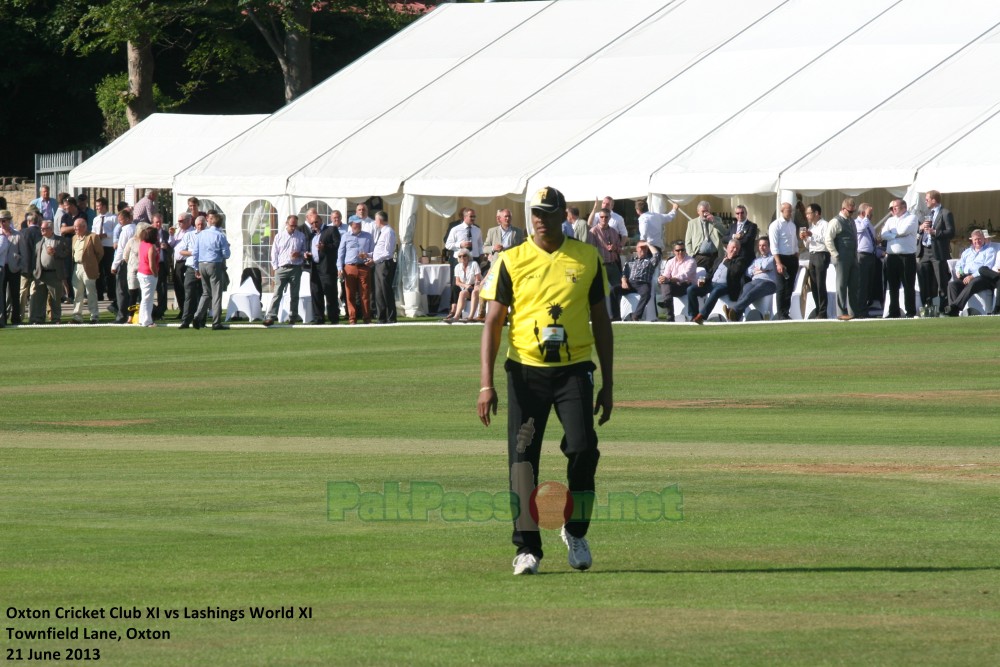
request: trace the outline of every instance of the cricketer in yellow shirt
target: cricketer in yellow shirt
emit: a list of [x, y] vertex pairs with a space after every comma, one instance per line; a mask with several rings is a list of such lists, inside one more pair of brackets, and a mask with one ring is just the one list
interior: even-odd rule
[[[572, 502], [560, 534], [568, 549], [569, 565], [583, 571], [593, 564], [586, 536], [588, 531], [595, 487], [594, 478], [600, 455], [593, 417], [600, 411], [599, 425], [609, 420], [613, 405], [613, 336], [606, 304], [607, 276], [595, 247], [563, 236], [561, 228], [566, 206], [563, 195], [553, 188], [544, 188], [534, 195], [531, 205], [533, 235], [527, 242], [503, 252], [486, 278], [480, 294], [489, 304], [481, 345], [481, 386], [477, 406], [478, 416], [487, 427], [497, 411], [498, 398], [494, 385], [494, 368], [505, 321], [509, 314], [509, 349], [505, 366], [508, 394], [508, 452], [513, 509], [516, 515], [512, 540], [517, 548], [513, 574], [535, 574], [543, 554], [539, 528], [528, 512], [531, 493], [537, 487], [540, 448], [549, 414], [554, 406], [565, 431], [560, 446], [568, 460], [567, 475]], [[595, 402], [592, 353], [596, 349], [603, 383]]]

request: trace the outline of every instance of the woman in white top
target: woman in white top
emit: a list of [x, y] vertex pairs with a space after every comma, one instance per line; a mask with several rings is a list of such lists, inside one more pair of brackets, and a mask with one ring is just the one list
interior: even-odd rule
[[[462, 248], [457, 254], [458, 263], [455, 268], [455, 282], [460, 291], [458, 299], [453, 310], [445, 320], [449, 323], [462, 316], [463, 310], [466, 300], [471, 298], [470, 314], [475, 315], [478, 311], [479, 295], [481, 279], [481, 271], [477, 262], [471, 261], [471, 254], [468, 249]], [[469, 318], [462, 318], [462, 322], [467, 322]]]

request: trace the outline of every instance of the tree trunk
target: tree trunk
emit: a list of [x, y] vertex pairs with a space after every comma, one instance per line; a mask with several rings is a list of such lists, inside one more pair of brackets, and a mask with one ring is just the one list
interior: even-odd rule
[[153, 95], [153, 83], [154, 61], [151, 44], [148, 39], [144, 38], [138, 41], [127, 41], [127, 51], [129, 88], [126, 113], [131, 128], [156, 111]]
[[293, 13], [294, 24], [286, 29], [284, 49], [284, 58], [281, 62], [285, 85], [285, 93], [286, 103], [290, 102], [309, 89], [312, 85], [311, 48], [311, 31], [312, 9], [311, 3], [305, 2], [297, 4]]

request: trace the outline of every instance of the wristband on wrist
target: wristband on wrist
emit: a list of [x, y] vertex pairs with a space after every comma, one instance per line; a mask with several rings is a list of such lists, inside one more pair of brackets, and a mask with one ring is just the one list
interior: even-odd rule
[[495, 391], [495, 387], [489, 386], [485, 386], [480, 389], [480, 393], [487, 391]]

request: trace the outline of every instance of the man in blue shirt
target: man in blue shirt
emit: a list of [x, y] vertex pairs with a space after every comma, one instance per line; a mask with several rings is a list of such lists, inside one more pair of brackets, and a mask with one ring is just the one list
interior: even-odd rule
[[954, 268], [954, 272], [957, 277], [949, 282], [947, 289], [949, 305], [946, 314], [950, 316], [958, 316], [973, 294], [995, 288], [996, 284], [988, 275], [981, 275], [981, 269], [995, 270], [996, 251], [988, 241], [986, 234], [983, 230], [974, 230], [970, 236], [971, 246], [963, 252], [959, 261]]
[[32, 200], [28, 206], [35, 206], [42, 217], [43, 220], [54, 220], [56, 212], [58, 208], [58, 204], [55, 199], [50, 197], [50, 190], [48, 185], [42, 185], [40, 188], [40, 197]]
[[294, 324], [303, 322], [298, 313], [300, 284], [306, 250], [305, 236], [298, 229], [298, 217], [290, 214], [286, 220], [285, 228], [276, 235], [271, 247], [271, 264], [277, 284], [274, 295], [266, 316], [263, 322], [264, 326], [271, 326], [275, 321], [285, 289], [290, 287], [290, 322]]
[[209, 227], [197, 235], [194, 249], [193, 262], [198, 268], [198, 276], [202, 282], [202, 288], [204, 296], [194, 317], [194, 328], [200, 328], [205, 325], [207, 304], [211, 302], [213, 319], [212, 330], [229, 329], [222, 322], [222, 295], [226, 282], [226, 261], [230, 256], [230, 245], [222, 229], [223, 217], [219, 212], [213, 209], [208, 212]]
[[371, 324], [370, 290], [373, 261], [374, 242], [371, 235], [361, 230], [362, 219], [352, 216], [349, 233], [343, 236], [339, 247], [337, 264], [338, 274], [345, 282], [348, 317], [350, 325], [356, 324], [357, 314], [356, 298], [360, 297], [362, 316], [365, 324]]

